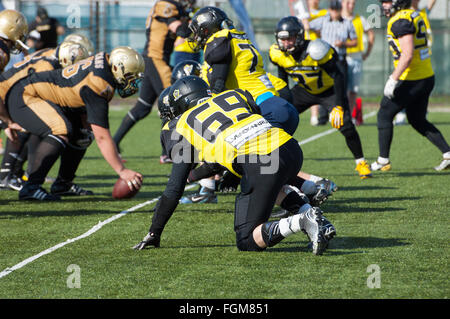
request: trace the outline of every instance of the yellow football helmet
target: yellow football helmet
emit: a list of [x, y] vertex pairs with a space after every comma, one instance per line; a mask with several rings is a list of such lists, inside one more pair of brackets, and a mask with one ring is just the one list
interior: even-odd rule
[[24, 50], [29, 50], [29, 47], [26, 46], [24, 42], [28, 33], [28, 27], [27, 22], [24, 16], [20, 12], [13, 10], [6, 9], [0, 12], [0, 37], [10, 41], [13, 43], [13, 47], [10, 49], [12, 53], [16, 54]]
[[109, 64], [117, 85], [117, 89], [120, 96], [124, 98], [132, 95], [139, 90], [139, 84], [144, 75], [145, 67], [145, 63], [143, 57], [135, 50], [130, 47], [124, 46], [120, 46], [111, 51], [109, 59]]
[[70, 41], [65, 41], [59, 45], [56, 51], [56, 55], [60, 64], [62, 68], [64, 68], [88, 57], [89, 55], [87, 49], [80, 44]]
[[83, 47], [87, 49], [89, 56], [95, 55], [94, 54], [95, 52], [94, 47], [91, 41], [85, 36], [81, 34], [70, 34], [64, 38], [64, 42], [66, 41], [70, 41], [81, 44]]

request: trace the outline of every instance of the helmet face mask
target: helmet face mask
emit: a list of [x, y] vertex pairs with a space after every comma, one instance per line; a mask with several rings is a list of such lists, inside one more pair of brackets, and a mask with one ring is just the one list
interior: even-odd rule
[[166, 120], [170, 120], [174, 118], [175, 117], [174, 112], [174, 110], [170, 107], [169, 98], [170, 87], [166, 87], [161, 93], [158, 98], [158, 108], [160, 116], [161, 119]]
[[[380, 0], [382, 7], [383, 13], [384, 11], [385, 16], [390, 17], [394, 15], [397, 11], [410, 8], [412, 3], [412, 0]], [[391, 5], [386, 5], [389, 4]]]
[[129, 47], [118, 47], [111, 51], [109, 62], [115, 80], [118, 93], [123, 98], [133, 95], [139, 90], [139, 85], [144, 75], [145, 68], [145, 64], [142, 56], [133, 49]]
[[203, 49], [208, 39], [215, 33], [223, 29], [234, 29], [233, 23], [227, 16], [225, 12], [218, 8], [214, 7], [204, 7], [198, 11], [193, 17], [191, 22], [189, 25], [189, 29], [191, 33], [188, 39], [188, 43], [192, 50], [196, 52]]
[[276, 28], [275, 37], [278, 45], [281, 51], [285, 52], [292, 53], [298, 49], [304, 42], [304, 28], [302, 24], [298, 18], [293, 16], [289, 16], [281, 19], [278, 23]]

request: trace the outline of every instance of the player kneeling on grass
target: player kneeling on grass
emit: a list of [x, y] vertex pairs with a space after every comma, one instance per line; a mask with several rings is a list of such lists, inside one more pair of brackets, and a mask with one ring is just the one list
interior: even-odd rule
[[[121, 97], [127, 97], [137, 92], [139, 83], [145, 68], [143, 58], [136, 51], [129, 47], [117, 47], [109, 54], [102, 52], [60, 70], [34, 73], [28, 77], [21, 80], [11, 89], [6, 106], [2, 113], [8, 115], [7, 122], [14, 122], [32, 134], [40, 136], [41, 140], [36, 149], [31, 172], [27, 181], [19, 193], [19, 200], [41, 200], [50, 201], [59, 200], [60, 196], [56, 194], [50, 194], [41, 187], [48, 172], [59, 157], [63, 153], [74, 134], [72, 125], [68, 118], [67, 114], [86, 107], [86, 121], [90, 126], [101, 153], [108, 163], [120, 177], [126, 181], [131, 189], [135, 188], [139, 189], [142, 183], [142, 175], [132, 170], [125, 168], [120, 158], [109, 130], [108, 113], [108, 105], [113, 96], [116, 88]], [[70, 171], [74, 174], [79, 164], [72, 161], [67, 161], [67, 167], [61, 169]]]
[[167, 186], [157, 205], [148, 234], [133, 249], [141, 250], [148, 246], [159, 247], [161, 233], [177, 206], [182, 195], [190, 171], [196, 162], [201, 161], [220, 164], [236, 175], [241, 177], [241, 191], [236, 198], [235, 207], [235, 220], [236, 244], [240, 251], [260, 251], [275, 245], [288, 236], [302, 231], [307, 234], [312, 244], [314, 254], [322, 254], [328, 243], [324, 234], [321, 210], [308, 204], [298, 195], [299, 214], [279, 220], [268, 222], [272, 209], [283, 186], [296, 177], [302, 165], [302, 152], [298, 142], [283, 130], [272, 126], [260, 114], [255, 114], [245, 92], [238, 90], [229, 90], [212, 97], [209, 87], [201, 78], [189, 76], [174, 82], [169, 92], [169, 102], [172, 112], [172, 119], [165, 125], [163, 143], [174, 162]]

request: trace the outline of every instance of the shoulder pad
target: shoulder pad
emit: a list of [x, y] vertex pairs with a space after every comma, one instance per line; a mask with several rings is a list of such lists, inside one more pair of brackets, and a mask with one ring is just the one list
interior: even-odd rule
[[271, 61], [275, 62], [275, 63], [279, 61], [280, 57], [281, 59], [285, 54], [279, 48], [278, 44], [272, 44], [269, 50], [269, 56], [271, 60]]
[[312, 59], [318, 61], [324, 58], [329, 51], [330, 49], [330, 45], [324, 41], [320, 39], [317, 39], [312, 41], [308, 44], [307, 51], [308, 55], [309, 54]]

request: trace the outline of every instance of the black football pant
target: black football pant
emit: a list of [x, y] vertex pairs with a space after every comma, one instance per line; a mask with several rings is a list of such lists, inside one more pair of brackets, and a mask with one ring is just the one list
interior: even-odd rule
[[[334, 91], [334, 87], [320, 94], [315, 95], [311, 94], [301, 87], [297, 85], [292, 88], [294, 106], [296, 107], [300, 114], [308, 109], [312, 106], [318, 104], [326, 108], [328, 114], [336, 105], [336, 97]], [[345, 99], [343, 107], [344, 114], [343, 117], [344, 124], [339, 130], [345, 138], [348, 147], [356, 160], [357, 159], [364, 157], [360, 137], [352, 121], [351, 114], [349, 107], [348, 100]]]
[[410, 81], [401, 81], [399, 85], [394, 92], [394, 97], [392, 100], [386, 97], [382, 98], [379, 113], [378, 111], [377, 120], [379, 147], [379, 155], [385, 158], [389, 158], [390, 149], [393, 137], [393, 120], [396, 114], [405, 108], [408, 121], [415, 130], [425, 137], [443, 153], [450, 151], [450, 147], [438, 129], [426, 119], [429, 97], [433, 89], [435, 80], [434, 76], [422, 80]]
[[271, 164], [271, 168], [268, 170], [268, 158], [263, 156], [253, 155], [253, 157], [249, 156], [239, 156], [236, 161], [240, 164], [235, 164], [234, 166], [238, 173], [242, 174], [241, 185], [241, 191], [237, 196], [235, 202], [235, 216], [234, 227], [236, 235], [236, 244], [239, 250], [244, 251], [256, 251], [261, 250], [254, 241], [253, 236], [253, 231], [257, 226], [266, 222], [269, 218], [276, 201], [276, 199], [283, 185], [287, 184], [296, 177], [301, 168], [303, 160], [303, 156], [302, 151], [296, 139], [292, 139], [270, 154]]

